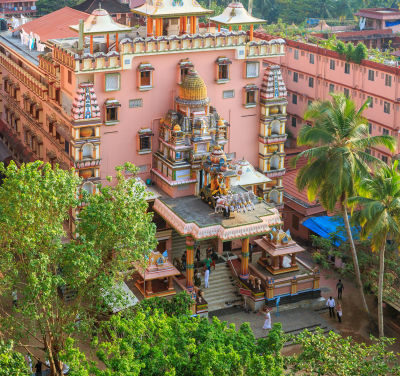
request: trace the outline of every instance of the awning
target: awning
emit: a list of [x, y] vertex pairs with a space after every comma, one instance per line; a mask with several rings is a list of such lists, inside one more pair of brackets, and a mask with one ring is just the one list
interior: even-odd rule
[[[314, 232], [318, 235], [324, 238], [328, 238], [332, 239], [335, 246], [340, 246], [343, 242], [347, 241], [347, 234], [346, 232], [343, 218], [338, 216], [320, 216], [309, 218], [302, 223], [302, 225]], [[359, 239], [360, 229], [355, 226], [351, 226], [352, 234], [354, 239]]]
[[137, 298], [129, 288], [124, 281], [114, 285], [113, 290], [109, 293], [103, 292], [103, 296], [106, 300], [109, 306], [113, 313], [116, 313], [126, 309], [135, 305], [140, 301]]

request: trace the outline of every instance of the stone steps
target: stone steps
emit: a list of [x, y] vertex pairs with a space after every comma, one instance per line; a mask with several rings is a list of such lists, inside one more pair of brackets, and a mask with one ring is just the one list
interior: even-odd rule
[[[179, 235], [174, 229], [172, 232], [172, 259], [177, 258], [180, 260], [183, 253], [186, 249], [186, 237]], [[211, 240], [205, 240], [200, 243], [201, 257], [202, 261], [206, 256], [206, 249], [210, 247], [213, 247], [213, 244]]]

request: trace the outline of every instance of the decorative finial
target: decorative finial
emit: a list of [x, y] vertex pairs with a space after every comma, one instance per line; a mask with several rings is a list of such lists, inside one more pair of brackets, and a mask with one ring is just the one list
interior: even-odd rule
[[101, 4], [101, 0], [99, 3], [99, 9], [102, 9]]

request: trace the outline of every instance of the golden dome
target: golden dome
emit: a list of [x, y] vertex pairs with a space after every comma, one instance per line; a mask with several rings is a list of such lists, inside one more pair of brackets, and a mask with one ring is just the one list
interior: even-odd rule
[[220, 117], [217, 123], [218, 126], [224, 126], [225, 124], [223, 119], [221, 118]]
[[181, 126], [180, 128], [179, 124], [176, 124], [173, 128], [174, 131], [176, 132], [180, 132], [181, 130]]
[[207, 96], [207, 88], [202, 78], [199, 76], [197, 72], [192, 70], [188, 72], [180, 86], [178, 102], [200, 102], [197, 104], [207, 104], [209, 100]]

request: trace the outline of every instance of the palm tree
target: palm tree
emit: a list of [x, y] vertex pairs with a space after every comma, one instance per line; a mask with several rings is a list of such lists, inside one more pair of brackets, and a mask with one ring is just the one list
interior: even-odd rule
[[367, 148], [378, 146], [384, 146], [394, 152], [395, 140], [390, 136], [370, 136], [366, 120], [362, 117], [362, 113], [369, 103], [367, 100], [358, 111], [354, 102], [342, 94], [332, 94], [332, 101], [316, 101], [312, 103], [304, 115], [304, 119], [313, 121], [314, 126], [305, 125], [301, 130], [297, 139], [297, 144], [311, 147], [301, 153], [291, 162], [295, 165], [299, 158], [304, 157], [308, 159], [307, 164], [300, 169], [296, 179], [296, 184], [299, 190], [307, 189], [308, 197], [311, 202], [318, 196], [320, 202], [326, 210], [333, 211], [338, 202], [343, 210], [343, 218], [350, 245], [356, 279], [362, 299], [362, 304], [365, 311], [369, 313], [362, 285], [357, 255], [350, 227], [347, 209], [348, 205], [348, 198], [355, 195], [355, 189], [362, 176], [369, 176], [370, 166], [383, 165], [382, 161], [369, 154]]
[[370, 237], [371, 241], [372, 251], [379, 251], [379, 267], [378, 290], [378, 317], [379, 337], [384, 336], [383, 315], [383, 308], [382, 303], [385, 261], [385, 249], [388, 238], [397, 242], [400, 240], [400, 174], [398, 170], [398, 160], [391, 167], [386, 166], [376, 172], [373, 177], [365, 178], [360, 182], [359, 191], [360, 195], [349, 199], [349, 203], [354, 204], [360, 207], [360, 211], [356, 213], [355, 217], [359, 220], [362, 228], [361, 234], [362, 238]]

